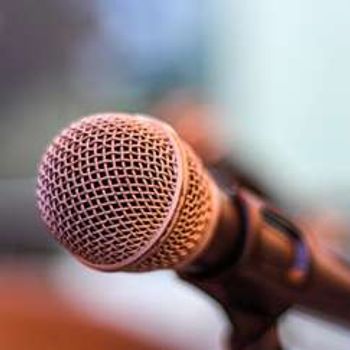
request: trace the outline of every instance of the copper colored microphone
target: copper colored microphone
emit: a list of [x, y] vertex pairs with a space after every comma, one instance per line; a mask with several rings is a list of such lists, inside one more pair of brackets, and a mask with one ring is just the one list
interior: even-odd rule
[[134, 270], [143, 271], [164, 268], [178, 268], [190, 263], [200, 253], [212, 238], [218, 219], [220, 207], [220, 197], [218, 189], [190, 148], [180, 140], [174, 131], [167, 125], [150, 117], [119, 114], [103, 114], [84, 118], [63, 131], [53, 142], [46, 152], [40, 165], [37, 191], [39, 208], [42, 218], [55, 238], [83, 263], [100, 270], [112, 271], [123, 270]]
[[37, 195], [41, 217], [55, 238], [84, 264], [102, 271], [146, 271], [165, 268], [176, 269], [181, 277], [203, 289], [219, 301], [236, 327], [232, 342], [238, 350], [254, 343], [254, 349], [280, 348], [270, 339], [275, 339], [274, 322], [290, 306], [294, 304], [346, 322], [350, 321], [350, 268], [317, 244], [313, 233], [293, 223], [277, 210], [246, 190], [235, 188], [229, 195], [220, 190], [189, 146], [181, 140], [170, 126], [151, 117], [122, 114], [102, 114], [86, 117], [72, 124], [55, 138], [45, 153], [39, 167]]

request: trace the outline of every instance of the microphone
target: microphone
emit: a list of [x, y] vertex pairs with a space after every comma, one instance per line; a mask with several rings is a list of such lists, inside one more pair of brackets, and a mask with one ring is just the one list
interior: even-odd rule
[[165, 124], [150, 117], [119, 114], [103, 114], [87, 117], [73, 124], [57, 136], [44, 155], [39, 168], [37, 193], [39, 210], [42, 218], [56, 239], [83, 263], [100, 270], [111, 271], [145, 271], [163, 268], [179, 268], [188, 264], [204, 249], [213, 235], [219, 217], [220, 197], [219, 190], [191, 149], [178, 138], [174, 130]]
[[88, 116], [72, 124], [55, 138], [44, 154], [39, 167], [37, 194], [40, 215], [55, 239], [84, 264], [102, 271], [146, 271], [174, 268], [181, 277], [204, 290], [218, 300], [227, 312], [232, 322], [240, 324], [235, 330], [234, 343], [242, 346], [252, 339], [269, 332], [277, 317], [293, 304], [344, 322], [350, 322], [350, 270], [346, 264], [319, 245], [313, 232], [292, 222], [278, 210], [247, 190], [235, 186], [229, 194], [221, 191], [192, 150], [168, 124], [147, 116], [110, 113]]

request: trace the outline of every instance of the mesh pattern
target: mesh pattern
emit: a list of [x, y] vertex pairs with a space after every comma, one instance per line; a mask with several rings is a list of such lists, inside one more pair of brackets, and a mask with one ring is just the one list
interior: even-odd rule
[[175, 220], [174, 224], [167, 236], [163, 241], [159, 243], [147, 257], [138, 264], [130, 268], [133, 270], [144, 271], [162, 268], [173, 268], [183, 263], [190, 257], [201, 247], [201, 243], [210, 232], [209, 227], [213, 216], [214, 206], [213, 208], [214, 201], [212, 189], [207, 173], [203, 170], [203, 166], [190, 148], [185, 146], [185, 150], [187, 167], [187, 187], [185, 191], [183, 204], [180, 208], [178, 216]]
[[57, 240], [75, 255], [86, 263], [102, 269], [117, 269], [136, 259], [149, 249], [164, 231], [169, 221], [180, 190], [179, 185], [180, 178], [176, 147], [163, 126], [149, 118], [135, 117], [119, 114], [106, 114], [87, 117], [65, 129], [53, 142], [43, 157], [39, 170], [37, 193], [39, 210], [44, 221]]

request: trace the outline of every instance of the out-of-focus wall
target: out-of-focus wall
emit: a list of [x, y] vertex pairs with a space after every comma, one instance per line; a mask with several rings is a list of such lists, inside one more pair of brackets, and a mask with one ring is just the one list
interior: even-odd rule
[[264, 174], [266, 179], [281, 189], [283, 194], [297, 202], [302, 196], [315, 203], [329, 198], [345, 204], [349, 204], [350, 190], [350, 160], [348, 156], [350, 117], [350, 20], [350, 2], [343, 0], [327, 1], [305, 0], [290, 0], [242, 1], [220, 0], [213, 5], [215, 20], [212, 33], [213, 57], [212, 81], [216, 99], [223, 107], [225, 125], [230, 126], [234, 125], [235, 139], [239, 139], [241, 153]]

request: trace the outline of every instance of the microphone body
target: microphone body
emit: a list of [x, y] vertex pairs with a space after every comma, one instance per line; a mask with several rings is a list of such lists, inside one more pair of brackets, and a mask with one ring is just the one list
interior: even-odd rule
[[[221, 213], [216, 233], [210, 244], [197, 260], [178, 273], [180, 277], [195, 285], [216, 299], [225, 309], [235, 327], [233, 339], [234, 348], [243, 348], [266, 335], [271, 336], [270, 332], [274, 330], [276, 320], [291, 306], [295, 306], [305, 311], [339, 322], [345, 326], [350, 326], [350, 269], [348, 265], [323, 247], [319, 245], [314, 232], [294, 224], [275, 209], [254, 194], [244, 189], [237, 189], [231, 196], [231, 201]], [[256, 344], [252, 349], [266, 349], [275, 348], [273, 345]]]
[[[287, 219], [276, 209], [250, 192], [237, 186], [228, 194], [220, 190], [191, 149], [165, 124], [148, 117], [117, 114], [109, 114], [83, 118], [62, 132], [49, 147], [40, 164], [37, 195], [41, 216], [57, 240], [86, 265], [104, 271], [146, 271], [162, 268], [174, 268], [181, 277], [210, 294], [221, 304], [236, 327], [232, 340], [237, 349], [244, 348], [253, 343], [258, 344], [251, 349], [267, 348], [263, 338], [276, 340], [274, 325], [278, 317], [291, 306], [295, 305], [346, 323], [350, 322], [350, 268], [318, 244], [315, 235]], [[277, 341], [268, 341], [271, 349], [280, 348]]]

